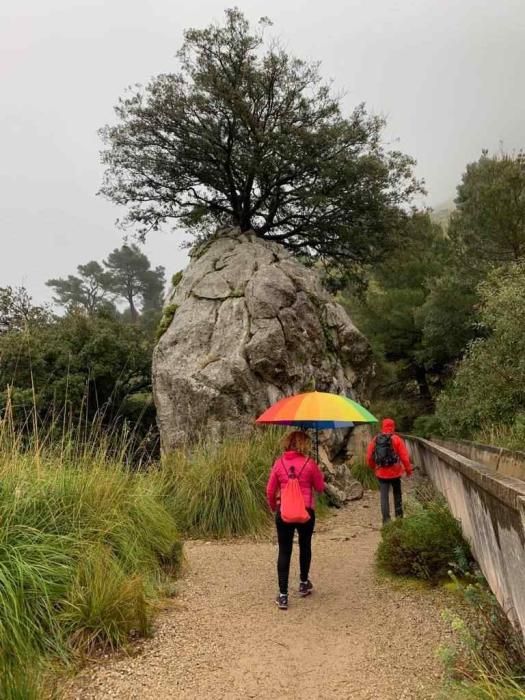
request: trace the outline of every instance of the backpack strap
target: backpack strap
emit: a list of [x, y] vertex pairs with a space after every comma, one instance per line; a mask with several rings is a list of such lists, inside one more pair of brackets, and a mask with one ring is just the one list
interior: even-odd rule
[[289, 478], [288, 470], [287, 469], [284, 463], [284, 461], [282, 457], [280, 459], [280, 463], [282, 466], [284, 471], [288, 478]]
[[309, 462], [310, 461], [310, 457], [307, 457], [305, 462], [302, 467], [297, 477], [298, 478], [300, 477], [303, 471]]
[[[297, 480], [300, 477], [304, 469], [307, 465], [310, 460], [310, 457], [307, 457], [306, 460], [301, 468], [299, 472], [296, 476]], [[280, 461], [280, 462], [288, 478], [291, 478], [289, 473], [284, 462], [283, 458], [281, 456]], [[292, 468], [295, 473], [295, 469], [292, 465]]]

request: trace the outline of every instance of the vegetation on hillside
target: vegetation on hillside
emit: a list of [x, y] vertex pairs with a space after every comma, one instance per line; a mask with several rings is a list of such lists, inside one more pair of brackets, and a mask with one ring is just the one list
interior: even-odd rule
[[525, 416], [525, 338], [523, 321], [525, 308], [525, 261], [491, 271], [484, 282], [479, 286], [480, 302], [479, 322], [485, 330], [485, 336], [471, 345], [452, 382], [439, 399], [437, 415], [445, 433], [468, 437], [491, 425], [501, 424], [522, 435]]
[[402, 429], [419, 431], [426, 435], [437, 434], [475, 438], [482, 434], [495, 435], [501, 444], [519, 448], [525, 435], [522, 427], [524, 376], [520, 363], [525, 302], [523, 282], [525, 243], [525, 157], [521, 154], [491, 156], [484, 151], [478, 162], [468, 165], [461, 181], [446, 232], [427, 214], [415, 213], [397, 233], [398, 248], [384, 263], [363, 269], [364, 285], [347, 287], [342, 296], [359, 326], [371, 340], [378, 361], [373, 400], [376, 413], [393, 413]]
[[[56, 294], [55, 300], [64, 307], [64, 314], [57, 315], [48, 307], [35, 305], [25, 289], [0, 288], [0, 413], [9, 404], [18, 426], [34, 431], [36, 425], [76, 425], [80, 419], [88, 423], [97, 417], [107, 426], [123, 423], [146, 440], [144, 447], [150, 450], [157, 442], [154, 409], [151, 394], [151, 361], [157, 325], [161, 317], [164, 272], [162, 267], [152, 271], [148, 258], [135, 246], [124, 246], [113, 251], [103, 263], [92, 261], [77, 268], [78, 275], [48, 281]], [[118, 309], [119, 302], [125, 302], [129, 307], [121, 313]]]
[[103, 262], [93, 261], [77, 267], [77, 275], [70, 275], [66, 278], [52, 279], [46, 283], [55, 291], [54, 301], [70, 310], [81, 310], [91, 315], [99, 311], [116, 312], [115, 303], [124, 302], [128, 305], [128, 313], [134, 324], [138, 321], [140, 315], [138, 305], [142, 306], [142, 316], [153, 313], [157, 315], [162, 306], [162, 300], [165, 283], [165, 274], [163, 266], [152, 269], [149, 259], [140, 250], [136, 244], [124, 245], [120, 248], [114, 249]]

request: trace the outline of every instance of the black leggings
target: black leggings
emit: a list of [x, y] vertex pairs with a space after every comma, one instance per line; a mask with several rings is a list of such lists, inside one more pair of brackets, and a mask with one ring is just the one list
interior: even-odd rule
[[296, 524], [286, 523], [281, 519], [279, 511], [276, 516], [276, 525], [279, 549], [277, 564], [277, 568], [280, 594], [288, 594], [288, 585], [289, 573], [295, 528], [298, 532], [299, 545], [300, 577], [301, 581], [306, 582], [309, 574], [311, 559], [311, 543], [315, 522], [315, 513], [313, 509], [307, 509], [310, 515], [310, 520], [303, 524]]

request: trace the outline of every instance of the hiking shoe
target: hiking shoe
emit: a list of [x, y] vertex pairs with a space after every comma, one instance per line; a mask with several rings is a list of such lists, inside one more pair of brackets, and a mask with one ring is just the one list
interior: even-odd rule
[[282, 610], [287, 610], [288, 608], [288, 595], [286, 594], [279, 594], [276, 599], [276, 605]]
[[306, 583], [300, 582], [299, 590], [299, 594], [301, 597], [305, 597], [311, 594], [313, 589], [313, 585], [309, 579]]

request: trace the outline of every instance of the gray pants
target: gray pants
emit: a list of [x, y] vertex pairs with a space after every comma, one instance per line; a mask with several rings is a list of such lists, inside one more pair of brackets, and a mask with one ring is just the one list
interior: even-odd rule
[[379, 479], [380, 489], [381, 510], [383, 522], [384, 524], [390, 520], [390, 510], [389, 495], [390, 487], [392, 487], [394, 498], [395, 517], [403, 517], [402, 495], [401, 482], [401, 477], [390, 479]]

